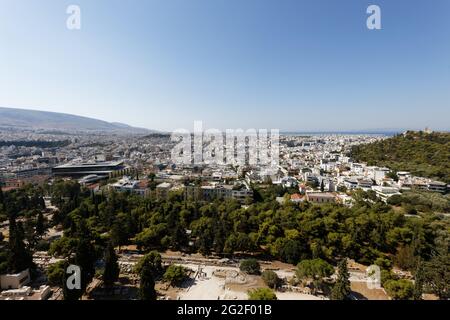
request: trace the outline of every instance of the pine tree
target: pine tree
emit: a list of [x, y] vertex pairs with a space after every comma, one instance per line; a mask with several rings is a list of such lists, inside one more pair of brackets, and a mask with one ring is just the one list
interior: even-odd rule
[[156, 300], [157, 295], [154, 286], [155, 288], [155, 282], [153, 276], [153, 268], [148, 264], [144, 264], [142, 267], [140, 274], [140, 284], [139, 293], [141, 300]]
[[117, 261], [117, 256], [115, 252], [114, 247], [110, 241], [106, 249], [105, 256], [105, 268], [103, 276], [103, 280], [106, 286], [110, 286], [114, 284], [114, 282], [118, 280], [120, 270]]
[[26, 247], [24, 241], [24, 234], [23, 229], [21, 223], [17, 224], [14, 217], [10, 217], [9, 234], [9, 245], [8, 268], [9, 272], [20, 272], [28, 268], [33, 268], [34, 266], [32, 256]]
[[222, 254], [225, 246], [226, 236], [224, 228], [222, 224], [218, 222], [216, 225], [215, 231], [215, 235], [213, 243], [214, 243], [214, 250], [216, 254]]
[[414, 287], [414, 291], [413, 296], [414, 300], [420, 300], [422, 299], [424, 280], [424, 271], [422, 262], [419, 261], [416, 271], [415, 278]]
[[24, 225], [24, 237], [29, 248], [33, 248], [37, 241], [36, 242], [35, 227], [35, 222], [33, 218], [33, 216], [27, 215], [25, 216]]
[[448, 247], [439, 248], [434, 254], [430, 261], [424, 262], [424, 283], [426, 284], [426, 288], [432, 293], [438, 296], [440, 300], [445, 300], [450, 299], [450, 292], [449, 288], [450, 278], [450, 255], [448, 252]]
[[91, 242], [91, 238], [89, 230], [83, 221], [80, 224], [78, 232], [79, 242], [77, 248], [76, 247], [75, 264], [81, 268], [81, 283], [82, 291], [84, 291], [89, 283], [92, 279], [95, 273], [94, 263], [96, 259], [95, 254], [95, 248]]
[[43, 197], [39, 197], [39, 207], [42, 211], [43, 210], [46, 208], [45, 201]]
[[338, 266], [338, 277], [334, 286], [332, 289], [331, 294], [331, 299], [334, 300], [347, 300], [351, 292], [350, 285], [349, 277], [350, 277], [347, 266], [347, 259], [342, 259], [344, 260], [341, 260]]
[[45, 221], [42, 211], [39, 211], [37, 218], [36, 225], [36, 230], [35, 230], [37, 235], [40, 236], [44, 235], [45, 231]]
[[119, 253], [120, 251], [120, 246], [126, 243], [128, 239], [128, 235], [124, 219], [119, 219], [125, 215], [122, 213], [117, 216], [111, 228], [111, 240], [113, 244], [114, 245], [119, 247]]

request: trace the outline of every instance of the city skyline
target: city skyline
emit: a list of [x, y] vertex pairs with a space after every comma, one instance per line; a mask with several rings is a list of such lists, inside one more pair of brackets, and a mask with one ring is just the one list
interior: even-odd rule
[[[0, 279], [0, 303], [46, 301], [80, 303], [80, 313], [87, 302], [134, 301], [130, 308], [116, 308], [127, 317], [141, 307], [176, 318], [276, 317], [282, 313], [307, 315], [309, 300], [315, 315], [342, 301], [385, 301], [414, 301], [413, 306], [450, 300], [450, 40], [450, 0], [313, 0], [47, 0], [43, 1], [1, 0], [0, 5]], [[31, 307], [34, 316], [51, 314], [46, 302], [43, 311]]]
[[[436, 1], [432, 8], [424, 1], [350, 1], [340, 4], [328, 1], [286, 1], [281, 4], [270, 1], [249, 1], [241, 4], [236, 1], [154, 1], [125, 6], [118, 1], [98, 1], [94, 3], [80, 0], [75, 3], [81, 7], [81, 30], [67, 30], [66, 25], [68, 1], [47, 1], [43, 4], [30, 4], [23, 1], [4, 1], [0, 13], [0, 36], [6, 44], [0, 55], [0, 84], [3, 89], [0, 95], [0, 106], [67, 113], [157, 130], [171, 131], [177, 128], [191, 129], [195, 120], [202, 120], [207, 128], [277, 128], [284, 132], [295, 131], [344, 131], [419, 129], [449, 130], [447, 120], [450, 116], [450, 64], [448, 60], [450, 45], [446, 40], [450, 27], [446, 14], [450, 8], [448, 1]], [[380, 5], [382, 15], [382, 30], [370, 30], [366, 28], [367, 7], [372, 4]]]

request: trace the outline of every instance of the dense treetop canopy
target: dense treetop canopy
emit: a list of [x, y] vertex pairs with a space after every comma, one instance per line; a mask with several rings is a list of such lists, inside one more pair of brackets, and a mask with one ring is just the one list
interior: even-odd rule
[[450, 132], [435, 132], [431, 133], [419, 132], [408, 132], [402, 135], [398, 135], [388, 139], [368, 144], [353, 147], [351, 155], [357, 161], [366, 162], [370, 165], [385, 166], [396, 171], [409, 171], [414, 175], [432, 178], [446, 183], [450, 183]]

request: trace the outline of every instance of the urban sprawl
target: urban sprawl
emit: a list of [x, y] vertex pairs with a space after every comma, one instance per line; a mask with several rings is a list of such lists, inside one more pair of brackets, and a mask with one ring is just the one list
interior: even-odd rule
[[[394, 178], [390, 168], [373, 166], [357, 162], [351, 158], [350, 151], [353, 146], [370, 143], [388, 138], [382, 135], [344, 134], [279, 135], [279, 164], [275, 167], [260, 165], [175, 164], [171, 159], [171, 152], [175, 144], [167, 134], [131, 135], [94, 133], [76, 133], [0, 130], [0, 185], [3, 193], [19, 189], [31, 184], [51, 186], [58, 180], [76, 181], [93, 194], [127, 193], [152, 199], [167, 199], [172, 192], [182, 194], [185, 200], [211, 202], [217, 200], [234, 199], [244, 208], [254, 203], [254, 187], [279, 186], [292, 191], [276, 198], [278, 204], [291, 203], [339, 204], [350, 207], [354, 204], [353, 191], [358, 190], [371, 191], [377, 198], [386, 203], [389, 198], [406, 190], [418, 190], [447, 194], [449, 187], [446, 183], [427, 178], [415, 176], [408, 171], [397, 171]], [[161, 255], [164, 264], [176, 263], [186, 267], [197, 282], [191, 288], [172, 291], [166, 288], [159, 288], [159, 292], [166, 292], [166, 299], [237, 299], [246, 298], [245, 291], [235, 288], [245, 283], [249, 287], [261, 280], [248, 278], [239, 271], [237, 260], [184, 254], [177, 252], [166, 252]], [[29, 269], [18, 273], [1, 275], [1, 288], [0, 299], [62, 299], [61, 289], [46, 283], [46, 268], [61, 260], [43, 251], [36, 250], [33, 254], [33, 261], [42, 271], [41, 277], [32, 281]], [[121, 274], [132, 274], [132, 268], [142, 255], [135, 247], [130, 245], [118, 250]], [[318, 299], [323, 297], [305, 289], [294, 290], [289, 284], [285, 284], [286, 291], [276, 293], [279, 299]], [[279, 277], [289, 279], [295, 272], [284, 263], [264, 262], [262, 268], [276, 270]], [[364, 267], [351, 260], [349, 266], [352, 285], [368, 278]], [[42, 238], [51, 241], [63, 237], [62, 227], [55, 225], [48, 229]], [[59, 210], [48, 194], [45, 199], [45, 218], [50, 221], [54, 213]], [[6, 237], [9, 229], [9, 220], [4, 220], [0, 226], [0, 232]], [[86, 291], [101, 296], [94, 280]], [[123, 286], [116, 289], [116, 294], [128, 296]], [[378, 289], [377, 294], [386, 297], [384, 290]], [[191, 237], [190, 246], [197, 239]], [[190, 235], [191, 230], [185, 229], [186, 234]]]

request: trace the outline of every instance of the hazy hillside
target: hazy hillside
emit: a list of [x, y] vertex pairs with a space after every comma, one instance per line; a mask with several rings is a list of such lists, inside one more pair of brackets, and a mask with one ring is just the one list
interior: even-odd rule
[[406, 134], [400, 135], [381, 141], [370, 144], [357, 146], [352, 149], [352, 157], [357, 161], [367, 162], [369, 165], [386, 166], [397, 171], [409, 171], [416, 175], [426, 177], [433, 178], [450, 184], [450, 133], [446, 132], [441, 133], [437, 132], [428, 134], [424, 132], [407, 132]]
[[69, 114], [31, 110], [8, 108], [4, 108], [0, 107], [0, 127], [8, 127], [29, 129], [33, 129], [77, 131], [98, 131], [136, 133], [148, 134], [153, 131], [145, 129], [132, 127], [125, 124], [117, 123], [111, 123], [101, 120], [78, 116]]

